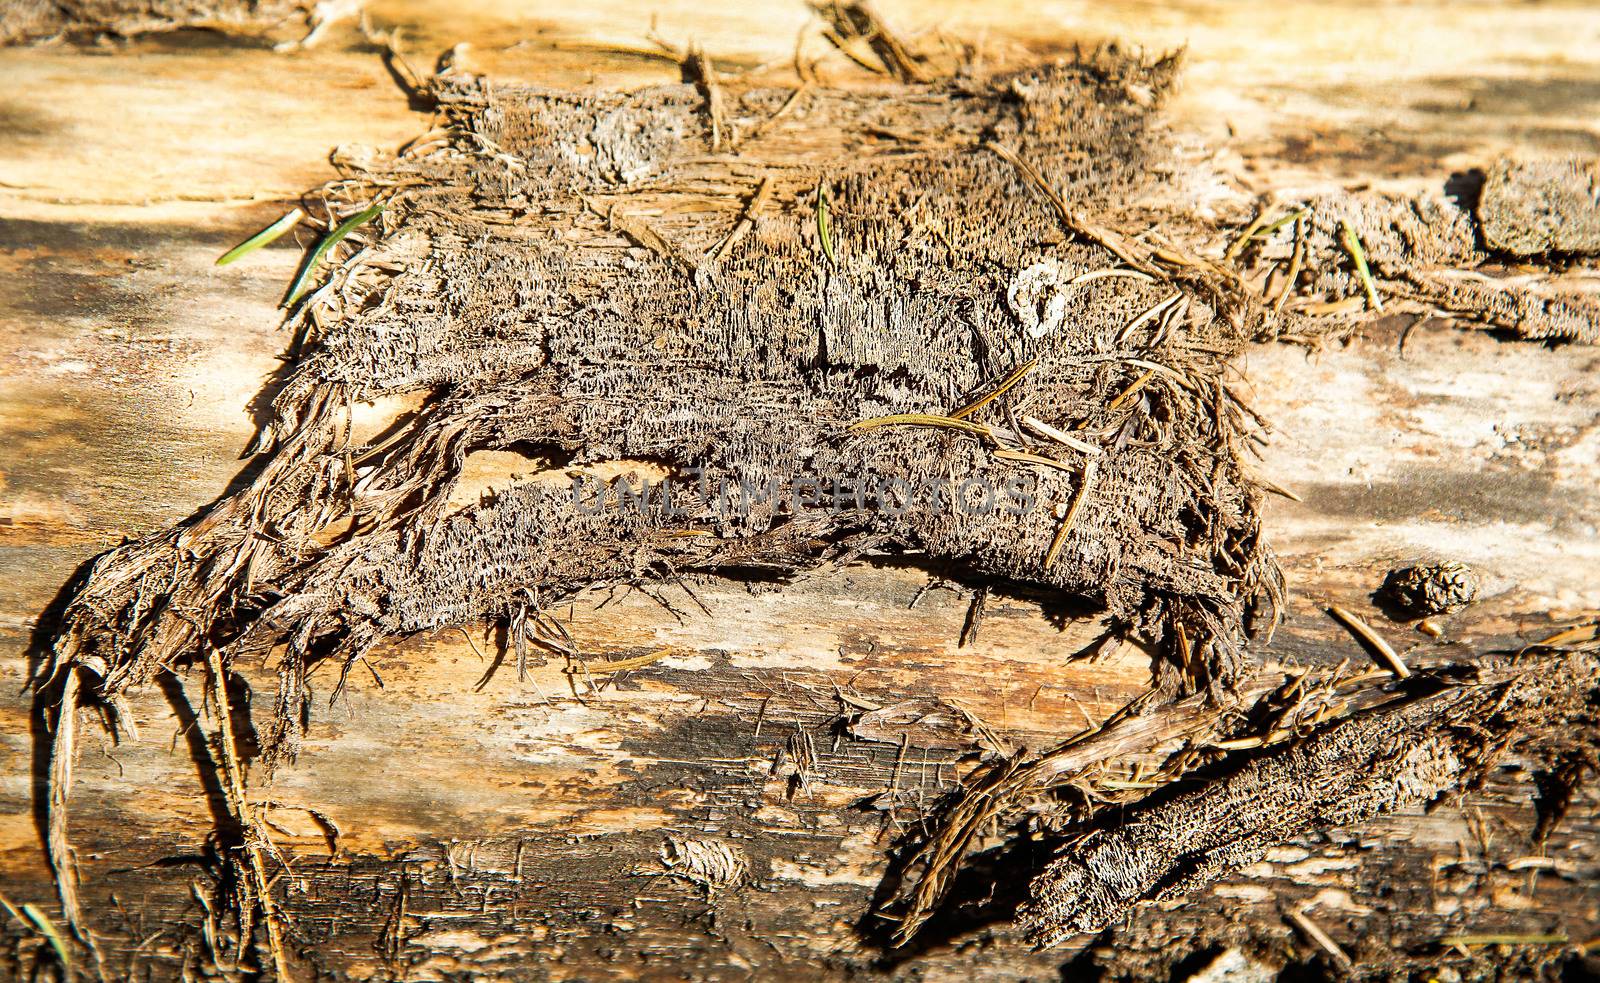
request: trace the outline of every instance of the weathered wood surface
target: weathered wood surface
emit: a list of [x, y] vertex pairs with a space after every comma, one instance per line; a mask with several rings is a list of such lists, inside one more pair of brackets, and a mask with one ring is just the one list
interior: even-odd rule
[[[1026, 598], [996, 598], [974, 647], [955, 646], [967, 599], [926, 586], [926, 570], [862, 565], [771, 592], [713, 580], [669, 596], [680, 616], [637, 594], [577, 606], [570, 630], [596, 659], [670, 653], [581, 701], [555, 661], [520, 685], [508, 670], [476, 689], [486, 665], [460, 632], [390, 646], [335, 707], [319, 706], [302, 759], [268, 793], [295, 865], [284, 897], [313, 968], [363, 978], [433, 979], [472, 972], [554, 978], [764, 978], [877, 971], [931, 979], [1042, 978], [1101, 959], [1093, 947], [1029, 954], [1004, 923], [953, 926], [914, 952], [884, 955], [858, 934], [896, 828], [966, 769], [955, 751], [836, 739], [836, 685], [872, 705], [931, 695], [961, 704], [1006, 739], [1038, 748], [1098, 719], [1144, 687], [1149, 665], [1132, 650], [1104, 662], [1073, 661], [1097, 628]], [[61, 47], [0, 50], [0, 127], [0, 538], [0, 891], [54, 909], [34, 808], [39, 761], [24, 682], [53, 600], [79, 563], [118, 541], [190, 515], [238, 474], [261, 391], [284, 345], [273, 308], [299, 254], [281, 246], [219, 271], [210, 261], [328, 174], [326, 153], [343, 142], [394, 146], [426, 128], [355, 33], [336, 29], [319, 49], [288, 55], [203, 34], [146, 40], [107, 50]], [[1399, 320], [1337, 350], [1255, 349], [1242, 370], [1276, 436], [1261, 468], [1305, 501], [1273, 500], [1266, 523], [1291, 578], [1292, 619], [1263, 660], [1328, 662], [1362, 655], [1320, 610], [1330, 600], [1369, 615], [1412, 660], [1468, 655], [1600, 611], [1600, 353], [1518, 344], [1432, 320], [1415, 328], [1399, 353]], [[1189, 43], [1189, 70], [1171, 114], [1180, 133], [1255, 189], [1365, 180], [1431, 187], [1502, 152], [1598, 151], [1600, 12], [1580, 4], [1339, 4], [882, 5], [898, 24], [985, 40], [997, 57], [1116, 35], [1156, 48]], [[1357, 960], [1388, 946], [1427, 952], [1444, 935], [1499, 932], [1600, 936], [1598, 804], [1591, 790], [1532, 863], [1530, 776], [1510, 766], [1464, 801], [1287, 846], [1188, 904], [1149, 909], [1096, 945], [1161, 950], [1159, 965], [1214, 945], [1239, 943], [1278, 962], [1311, 960], [1318, 950], [1281, 918], [1281, 905], [1300, 902]], [[149, 690], [133, 702], [142, 738], [115, 748], [89, 727], [78, 772], [73, 824], [91, 919], [104, 936], [108, 972], [173, 977], [195, 957], [205, 914], [190, 892], [215, 808], [200, 777], [192, 713], [209, 729], [198, 674], [184, 692]], [[550, 84], [630, 84], [674, 78], [670, 63], [572, 48], [567, 42], [639, 43], [654, 13], [664, 37], [697, 37], [730, 67], [787, 63], [807, 15], [802, 6], [767, 0], [726, 11], [622, 2], [525, 14], [514, 4], [376, 3], [375, 19], [404, 25], [417, 63], [461, 40], [475, 69]], [[1432, 556], [1460, 558], [1485, 574], [1486, 596], [1433, 641], [1380, 617], [1366, 597], [1392, 564]], [[674, 873], [668, 840], [719, 842], [745, 865], [743, 875], [715, 889]], [[808, 734], [819, 760], [799, 788], [781, 759], [796, 735]], [[0, 976], [31, 965], [36, 939], [0, 948]], [[475, 471], [489, 487], [519, 462], [483, 455]], [[901, 807], [893, 816], [857, 804], [893, 786]], [[1482, 955], [1439, 957], [1463, 972], [1512, 957]], [[375, 431], [404, 407], [360, 408]], [[822, 69], [841, 80], [860, 70], [833, 56]], [[336, 857], [311, 809], [339, 828]], [[269, 672], [246, 673], [252, 692], [271, 691]]]

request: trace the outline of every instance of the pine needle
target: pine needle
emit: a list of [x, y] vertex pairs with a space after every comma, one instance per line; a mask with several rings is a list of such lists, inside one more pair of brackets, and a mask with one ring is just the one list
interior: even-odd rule
[[651, 654], [618, 660], [589, 663], [583, 662], [578, 666], [567, 666], [562, 670], [569, 675], [598, 673], [602, 674], [618, 672], [641, 668], [652, 664], [669, 655], [671, 650], [664, 649]]
[[1306, 244], [1305, 217], [1307, 213], [1303, 212], [1295, 219], [1294, 236], [1294, 246], [1283, 285], [1274, 302], [1272, 309], [1276, 312], [1281, 310], [1285, 302], [1294, 291], [1304, 260]]
[[1440, 945], [1447, 947], [1460, 947], [1502, 945], [1563, 945], [1569, 942], [1569, 936], [1558, 934], [1481, 934], [1471, 935], [1450, 936], [1440, 939]]
[[1100, 448], [1096, 446], [1064, 432], [1046, 423], [1031, 416], [1023, 416], [1022, 423], [1026, 426], [1042, 436], [1055, 441], [1080, 452], [1093, 456], [1099, 456], [1103, 453]]
[[1183, 299], [1182, 293], [1176, 292], [1157, 303], [1146, 311], [1128, 323], [1117, 336], [1117, 344], [1125, 341], [1141, 326], [1159, 316], [1171, 306]]
[[1303, 933], [1330, 955], [1337, 964], [1347, 972], [1353, 967], [1353, 962], [1340, 946], [1301, 910], [1289, 910], [1285, 914]]
[[301, 267], [289, 290], [283, 306], [293, 306], [308, 290], [311, 277], [323, 259], [332, 248], [359, 227], [383, 212], [386, 202], [377, 202], [343, 221], [318, 243]]
[[831, 221], [829, 199], [825, 182], [819, 182], [816, 191], [816, 226], [823, 252], [831, 265], [837, 266], [831, 232]]
[[1262, 212], [1255, 218], [1245, 230], [1228, 246], [1223, 255], [1224, 261], [1232, 261], [1240, 254], [1248, 243], [1252, 239], [1265, 223], [1266, 212]]
[[1352, 259], [1366, 295], [1368, 305], [1376, 312], [1382, 312], [1382, 304], [1377, 292], [1376, 283], [1370, 271], [1365, 253], [1359, 237], [1353, 226], [1346, 220], [1340, 220], [1342, 242]]
[[1075, 287], [1098, 279], [1110, 277], [1125, 277], [1148, 283], [1156, 281], [1154, 277], [1137, 270], [1115, 267], [1090, 271], [1076, 276], [1066, 284], [1070, 287]]
[[1265, 238], [1292, 222], [1296, 222], [1310, 213], [1310, 208], [1301, 208], [1290, 212], [1271, 221], [1267, 220], [1265, 211], [1259, 214], [1245, 230], [1226, 249], [1223, 258], [1228, 261], [1235, 260], [1251, 241]]
[[986, 395], [949, 414], [951, 419], [963, 419], [995, 400], [1015, 386], [1036, 366], [1038, 359], [1034, 358], [1024, 363], [1007, 376], [996, 388]]
[[68, 980], [72, 978], [72, 963], [70, 950], [63, 937], [50, 918], [34, 905], [30, 903], [24, 903], [21, 907], [23, 913], [39, 932], [45, 936], [61, 964], [63, 971], [63, 978]]
[[986, 440], [992, 439], [992, 432], [989, 427], [953, 417], [930, 414], [906, 413], [908, 414], [895, 414], [863, 420], [851, 425], [849, 429], [855, 433], [885, 426], [906, 425], [936, 427], [954, 430], [974, 435]]
[[1125, 389], [1107, 405], [1106, 412], [1113, 412], [1123, 405], [1149, 383], [1155, 374], [1156, 369], [1146, 369], [1144, 373]]
[[1267, 237], [1292, 222], [1296, 222], [1310, 213], [1310, 208], [1303, 208], [1293, 211], [1259, 228], [1253, 233], [1252, 238], [1260, 239]]
[[272, 243], [295, 227], [306, 216], [302, 210], [296, 207], [263, 229], [227, 251], [214, 262], [216, 266], [225, 266], [251, 253]]
[[1044, 567], [1048, 570], [1057, 560], [1064, 546], [1068, 534], [1074, 525], [1079, 512], [1093, 485], [1097, 473], [1095, 464], [1091, 461], [1084, 469], [1081, 481], [1072, 501], [1055, 533], [1044, 560]]
[[1351, 612], [1336, 605], [1330, 605], [1327, 610], [1332, 617], [1340, 622], [1371, 650], [1381, 664], [1399, 678], [1404, 679], [1411, 675], [1410, 671], [1390, 645], [1360, 618]]

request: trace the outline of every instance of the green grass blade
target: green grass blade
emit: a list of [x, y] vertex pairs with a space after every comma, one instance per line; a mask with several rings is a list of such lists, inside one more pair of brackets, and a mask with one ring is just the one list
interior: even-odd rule
[[292, 306], [308, 291], [311, 278], [323, 259], [332, 248], [359, 227], [379, 215], [385, 208], [385, 202], [378, 202], [344, 220], [331, 232], [320, 241], [302, 265], [286, 296], [284, 306]]
[[1253, 238], [1260, 239], [1266, 238], [1285, 226], [1310, 213], [1310, 208], [1302, 208], [1290, 212], [1271, 222], [1262, 226], [1253, 234]]
[[831, 234], [831, 220], [829, 200], [825, 183], [819, 183], [816, 193], [816, 217], [817, 229], [821, 245], [824, 253], [831, 265], [837, 265]]
[[275, 241], [296, 226], [306, 216], [302, 210], [296, 207], [262, 230], [229, 250], [215, 261], [215, 266], [225, 266]]
[[24, 903], [21, 910], [40, 932], [45, 936], [61, 963], [66, 979], [72, 979], [72, 965], [70, 949], [62, 936], [48, 916], [31, 903]]
[[1341, 220], [1341, 232], [1344, 245], [1351, 257], [1364, 290], [1369, 307], [1376, 312], [1382, 312], [1382, 304], [1377, 292], [1376, 283], [1370, 271], [1365, 253], [1358, 234], [1352, 225], [1346, 220]]

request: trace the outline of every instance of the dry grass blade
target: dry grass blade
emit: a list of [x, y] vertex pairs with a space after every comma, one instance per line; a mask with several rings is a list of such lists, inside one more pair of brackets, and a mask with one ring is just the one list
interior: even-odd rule
[[1356, 638], [1364, 643], [1382, 665], [1399, 678], [1407, 678], [1412, 674], [1391, 646], [1360, 618], [1351, 612], [1336, 605], [1330, 605], [1327, 610], [1330, 615], [1346, 627]]
[[1377, 290], [1376, 283], [1370, 271], [1364, 248], [1354, 227], [1346, 220], [1341, 220], [1340, 226], [1342, 243], [1352, 258], [1357, 274], [1362, 283], [1368, 305], [1376, 312], [1381, 312], [1383, 308]]
[[1016, 385], [1037, 365], [1038, 359], [1034, 358], [1024, 363], [1007, 376], [997, 387], [986, 395], [949, 414], [951, 419], [963, 419], [1000, 397]]
[[215, 266], [225, 266], [251, 253], [272, 243], [295, 227], [306, 216], [302, 210], [296, 207], [263, 229], [227, 251], [215, 261]]

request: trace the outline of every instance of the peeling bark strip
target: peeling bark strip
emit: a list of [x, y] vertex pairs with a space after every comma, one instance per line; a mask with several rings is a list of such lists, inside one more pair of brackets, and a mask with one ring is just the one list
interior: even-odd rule
[[1031, 900], [1019, 911], [1019, 923], [1034, 943], [1050, 946], [1081, 933], [1102, 931], [1122, 917], [1137, 903], [1185, 896], [1223, 874], [1259, 860], [1269, 847], [1316, 829], [1359, 822], [1397, 808], [1431, 802], [1447, 792], [1471, 787], [1513, 746], [1531, 746], [1543, 757], [1589, 745], [1596, 714], [1597, 660], [1592, 653], [1503, 660], [1478, 666], [1468, 678], [1418, 674], [1400, 700], [1352, 716], [1284, 749], [1269, 752], [1210, 785], [1116, 817], [1116, 825], [1094, 831], [1063, 848], [1032, 883]]

